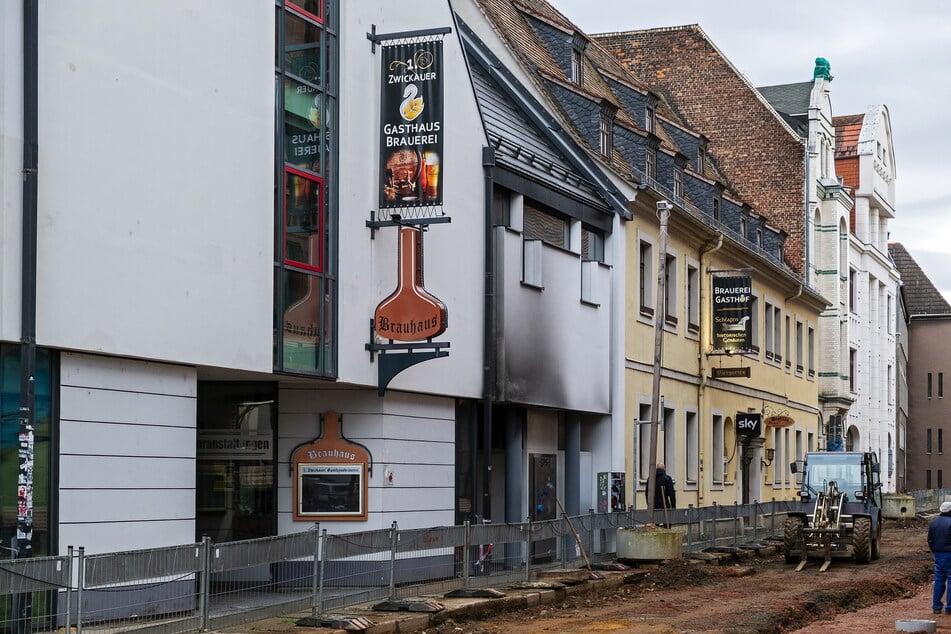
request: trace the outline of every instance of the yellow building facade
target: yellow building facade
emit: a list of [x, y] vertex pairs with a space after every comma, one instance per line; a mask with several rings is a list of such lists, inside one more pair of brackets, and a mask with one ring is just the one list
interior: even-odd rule
[[[802, 459], [805, 452], [823, 447], [817, 372], [817, 338], [819, 314], [827, 306], [824, 298], [803, 287], [799, 278], [762, 249], [741, 239], [726, 225], [703, 217], [694, 207], [672, 204], [666, 234], [663, 286], [658, 278], [662, 241], [656, 194], [651, 191], [639, 193], [636, 214], [626, 233], [627, 271], [626, 282], [625, 405], [627, 420], [627, 462], [628, 503], [644, 509], [647, 501], [644, 493], [651, 467], [651, 426], [656, 422], [656, 463], [664, 463], [675, 482], [678, 507], [757, 502], [796, 498], [798, 486], [789, 464]], [[747, 353], [726, 354], [714, 349], [711, 326], [713, 277], [721, 275], [750, 275], [752, 284], [752, 345]], [[760, 424], [750, 436], [736, 426], [738, 414], [744, 421], [759, 413]], [[664, 312], [659, 365], [655, 337], [658, 309]], [[659, 394], [654, 394], [655, 372], [659, 371]]]

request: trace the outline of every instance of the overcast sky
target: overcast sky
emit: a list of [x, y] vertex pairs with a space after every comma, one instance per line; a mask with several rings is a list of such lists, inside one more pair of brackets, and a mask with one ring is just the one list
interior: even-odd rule
[[902, 242], [936, 287], [951, 301], [951, 149], [951, 118], [946, 114], [951, 104], [951, 3], [944, 0], [914, 0], [904, 3], [881, 0], [837, 0], [833, 2], [777, 2], [766, 0], [732, 0], [728, 3], [705, 0], [548, 0], [586, 33], [699, 24], [720, 50], [755, 86], [811, 81], [816, 56], [830, 61], [833, 80], [830, 91], [834, 116], [865, 113], [868, 105], [886, 104], [891, 118], [897, 175], [896, 218], [891, 222], [890, 241]]

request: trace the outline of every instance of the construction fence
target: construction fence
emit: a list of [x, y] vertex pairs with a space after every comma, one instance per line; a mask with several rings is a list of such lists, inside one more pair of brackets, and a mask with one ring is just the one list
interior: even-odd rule
[[[616, 531], [648, 524], [646, 511], [633, 509], [623, 512], [585, 514], [544, 521], [470, 524], [403, 530], [394, 523], [389, 529], [332, 535], [318, 525], [294, 534], [215, 544], [208, 538], [198, 543], [134, 551], [86, 554], [83, 547], [70, 547], [65, 555], [0, 561], [0, 632], [48, 632], [75, 629], [76, 633], [137, 631], [163, 634], [218, 629], [280, 615], [309, 612], [314, 617], [339, 612], [359, 603], [408, 598], [529, 581], [542, 569], [591, 566], [616, 559]], [[683, 550], [688, 553], [721, 548], [760, 547], [762, 541], [781, 535], [786, 513], [804, 509], [797, 500], [667, 510], [660, 521], [683, 532]]]

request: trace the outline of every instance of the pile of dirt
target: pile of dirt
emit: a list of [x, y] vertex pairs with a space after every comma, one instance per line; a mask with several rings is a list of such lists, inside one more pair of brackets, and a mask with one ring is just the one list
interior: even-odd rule
[[[613, 589], [591, 584], [590, 591], [570, 595], [560, 602], [463, 622], [448, 621], [426, 631], [430, 634], [515, 634], [544, 631], [549, 632], [605, 631], [658, 634], [692, 632], [719, 632], [736, 634], [790, 632], [812, 625], [822, 627], [814, 631], [893, 631], [896, 616], [887, 607], [890, 602], [907, 601], [916, 618], [931, 616], [928, 600], [919, 597], [930, 589], [932, 561], [926, 545], [927, 520], [887, 521], [883, 533], [881, 559], [868, 565], [858, 565], [849, 560], [835, 560], [827, 572], [818, 573], [819, 561], [799, 572], [785, 562], [781, 552], [767, 557], [743, 557], [718, 566], [679, 559], [654, 568], [634, 571], [622, 586]], [[853, 623], [846, 618], [866, 609], [876, 609], [880, 627], [858, 616]]]

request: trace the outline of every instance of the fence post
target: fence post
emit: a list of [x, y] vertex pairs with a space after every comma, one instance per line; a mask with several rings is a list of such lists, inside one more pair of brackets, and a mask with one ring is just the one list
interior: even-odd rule
[[567, 517], [566, 513], [562, 513], [561, 524], [561, 566], [563, 569], [567, 568], [568, 554], [568, 546], [569, 542], [567, 538], [568, 534]]
[[202, 632], [208, 629], [208, 624], [210, 597], [209, 596], [210, 591], [211, 547], [212, 544], [210, 536], [205, 535], [202, 539], [200, 551], [199, 621], [200, 623], [199, 628]]
[[389, 583], [389, 600], [395, 600], [395, 566], [397, 549], [398, 531], [397, 522], [393, 521], [391, 528], [391, 553], [390, 560]]
[[320, 563], [319, 574], [319, 582], [317, 596], [317, 606], [318, 614], [323, 614], [323, 599], [325, 579], [325, 575], [326, 563], [328, 556], [327, 533], [327, 529], [323, 529], [321, 533]]
[[588, 546], [587, 550], [589, 559], [589, 562], [594, 553], [595, 541], [595, 534], [596, 518], [594, 509], [589, 509], [589, 515], [590, 527], [588, 531]]
[[776, 521], [776, 499], [774, 496], [771, 500], [771, 513], [770, 532], [770, 536], [777, 536], [775, 523]]
[[738, 530], [739, 526], [738, 522], [739, 514], [739, 507], [738, 503], [734, 500], [733, 529], [733, 544], [734, 548], [738, 547]]
[[74, 549], [72, 545], [68, 545], [67, 550], [67, 565], [66, 576], [67, 580], [66, 589], [66, 607], [65, 630], [67, 634], [71, 633], [71, 604], [72, 582], [72, 574], [73, 552]]
[[469, 520], [464, 521], [464, 536], [463, 559], [463, 588], [468, 590], [470, 586], [470, 575], [471, 555], [470, 550], [472, 546], [471, 543], [471, 525]]
[[525, 580], [526, 582], [530, 581], [531, 548], [533, 532], [533, 523], [530, 516], [526, 518], [527, 528], [525, 542]]
[[686, 528], [687, 546], [687, 553], [692, 552], [692, 524], [694, 504], [688, 504], [688, 507], [686, 513], [687, 524]]
[[78, 551], [77, 578], [78, 578], [77, 587], [77, 634], [82, 634], [83, 612], [83, 592], [85, 568], [84, 551], [84, 546], [79, 546]]
[[319, 522], [315, 522], [314, 527], [314, 545], [312, 571], [312, 618], [316, 618], [318, 611], [318, 580], [320, 556], [320, 537]]

